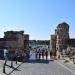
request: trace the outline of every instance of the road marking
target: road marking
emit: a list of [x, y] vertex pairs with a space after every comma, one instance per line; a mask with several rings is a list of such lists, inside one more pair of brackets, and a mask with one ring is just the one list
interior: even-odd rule
[[70, 69], [64, 65], [57, 61], [55, 61], [56, 63], [63, 67], [69, 71], [73, 74], [75, 75], [75, 72], [74, 72]]

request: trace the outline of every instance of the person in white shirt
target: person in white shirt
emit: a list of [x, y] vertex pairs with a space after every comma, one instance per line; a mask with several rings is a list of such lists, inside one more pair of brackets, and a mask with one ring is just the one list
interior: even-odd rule
[[6, 47], [4, 50], [4, 53], [5, 63], [5, 65], [8, 59], [8, 51]]

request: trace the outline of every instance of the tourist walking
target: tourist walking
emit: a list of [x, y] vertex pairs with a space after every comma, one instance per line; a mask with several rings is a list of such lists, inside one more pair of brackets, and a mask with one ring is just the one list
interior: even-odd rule
[[38, 56], [39, 54], [39, 59], [41, 59], [41, 52], [39, 48]]
[[18, 50], [16, 50], [15, 53], [15, 58], [14, 59], [16, 60], [16, 64], [17, 64], [18, 58]]
[[35, 55], [36, 60], [38, 57], [38, 52], [36, 50]]
[[52, 51], [50, 51], [50, 57], [52, 57]]
[[5, 47], [4, 52], [5, 64], [5, 66], [8, 59], [9, 55], [8, 49], [6, 48]]
[[42, 50], [42, 59], [44, 59], [44, 56], [45, 52], [46, 51]]
[[46, 61], [48, 58], [48, 51], [47, 50], [45, 51]]
[[5, 61], [3, 65], [3, 73], [5, 73], [5, 68], [8, 58], [9, 54], [8, 53], [8, 49], [6, 48], [4, 48], [4, 55]]

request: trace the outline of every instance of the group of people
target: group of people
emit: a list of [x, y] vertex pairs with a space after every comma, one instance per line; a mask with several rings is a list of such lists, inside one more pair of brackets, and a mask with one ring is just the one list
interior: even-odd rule
[[40, 58], [45, 59], [45, 56], [47, 61], [48, 57], [48, 50], [46, 49], [47, 50], [43, 50], [45, 49], [41, 50], [39, 48], [38, 52], [36, 49], [35, 55], [36, 59], [42, 59]]
[[5, 48], [4, 51], [4, 56], [5, 62], [6, 64], [7, 60], [12, 60], [13, 62], [13, 60], [22, 62], [21, 61], [23, 62], [29, 59], [29, 53], [27, 52], [22, 51], [17, 49], [15, 52], [11, 50], [9, 49], [11, 48]]

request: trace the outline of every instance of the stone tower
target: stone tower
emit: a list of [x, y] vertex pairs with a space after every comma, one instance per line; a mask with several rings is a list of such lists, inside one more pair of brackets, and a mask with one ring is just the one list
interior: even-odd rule
[[67, 41], [69, 40], [69, 25], [67, 23], [63, 22], [64, 23], [61, 23], [58, 25], [56, 31], [55, 29], [56, 41], [56, 50], [59, 50], [57, 51], [62, 52], [63, 49], [66, 49], [67, 45]]

